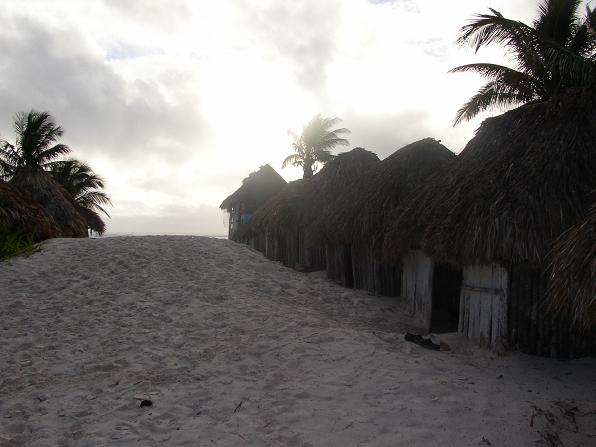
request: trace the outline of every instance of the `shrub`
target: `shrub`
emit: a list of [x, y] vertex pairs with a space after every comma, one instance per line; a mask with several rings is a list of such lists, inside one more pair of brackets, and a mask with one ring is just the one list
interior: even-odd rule
[[37, 251], [37, 246], [33, 244], [32, 237], [19, 231], [9, 230], [0, 228], [0, 261], [2, 261], [15, 256], [22, 255], [31, 255]]

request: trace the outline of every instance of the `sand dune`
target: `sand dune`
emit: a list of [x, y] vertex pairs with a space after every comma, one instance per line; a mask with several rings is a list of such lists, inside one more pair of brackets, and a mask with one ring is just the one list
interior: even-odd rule
[[[229, 241], [208, 238], [160, 236], [48, 241], [37, 255], [0, 264], [0, 446], [226, 446], [410, 446], [514, 446], [537, 445], [596, 445], [596, 358], [563, 362], [511, 353], [500, 357], [471, 345], [455, 334], [440, 337], [453, 347], [449, 352], [429, 351], [403, 340], [403, 332], [415, 330], [415, 324], [402, 312], [399, 301], [338, 287], [319, 273], [304, 275], [273, 263], [248, 248]], [[140, 407], [141, 399], [151, 400], [152, 406]]]

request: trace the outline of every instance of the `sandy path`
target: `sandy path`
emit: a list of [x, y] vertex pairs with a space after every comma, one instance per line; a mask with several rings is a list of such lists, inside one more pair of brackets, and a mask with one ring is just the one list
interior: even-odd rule
[[[412, 329], [411, 322], [401, 312], [398, 301], [338, 287], [319, 274], [303, 275], [271, 262], [246, 247], [223, 240], [194, 237], [164, 237], [160, 236], [48, 241], [39, 254], [0, 265], [0, 446], [159, 446], [234, 445], [329, 446], [387, 446], [548, 445], [596, 445], [596, 359], [563, 362], [514, 354], [498, 357], [470, 345], [454, 334], [446, 337], [454, 349], [450, 352], [432, 352], [403, 341], [403, 332]], [[135, 396], [149, 396], [154, 406], [141, 408]]]

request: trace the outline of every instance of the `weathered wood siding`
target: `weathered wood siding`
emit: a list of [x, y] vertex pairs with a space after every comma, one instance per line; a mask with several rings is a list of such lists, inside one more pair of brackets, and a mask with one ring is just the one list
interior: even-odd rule
[[306, 264], [310, 269], [315, 270], [326, 270], [326, 251], [324, 246], [316, 245], [309, 245], [308, 250], [308, 258], [306, 258], [310, 261]]
[[405, 255], [402, 261], [402, 279], [401, 283], [402, 297], [408, 305], [410, 314], [420, 321], [426, 329], [430, 328], [432, 305], [432, 285], [434, 264], [431, 258], [420, 250], [412, 250]]
[[251, 233], [246, 242], [250, 247], [264, 254], [265, 254], [266, 239], [264, 233], [256, 232]]
[[499, 352], [507, 347], [508, 273], [506, 269], [496, 264], [490, 265], [471, 265], [463, 267], [463, 277], [460, 302], [459, 332], [482, 345]]
[[346, 254], [347, 250], [351, 250], [351, 247], [332, 243], [328, 243], [326, 246], [326, 257], [327, 275], [329, 279], [331, 279], [344, 286], [351, 287], [350, 280], [350, 275], [353, 275], [352, 264], [346, 263]]
[[571, 358], [591, 355], [596, 357], [596, 330], [582, 331], [574, 328], [568, 315], [561, 314], [552, 315], [544, 303], [544, 299], [547, 282], [546, 277], [542, 269], [519, 265], [513, 265], [510, 270], [509, 293], [509, 329], [508, 333], [510, 347], [531, 354], [563, 358]]
[[398, 264], [381, 262], [375, 256], [371, 244], [362, 242], [352, 244], [352, 258], [354, 282], [354, 288], [362, 289], [379, 295], [390, 296], [399, 296], [401, 292], [401, 266]]
[[326, 267], [325, 247], [311, 243], [309, 238], [303, 231], [299, 231], [292, 233], [280, 234], [270, 231], [266, 231], [259, 236], [259, 240], [253, 242], [254, 248], [259, 250], [268, 258], [274, 261], [281, 261], [286, 267], [295, 268], [300, 266], [308, 270], [324, 270]]

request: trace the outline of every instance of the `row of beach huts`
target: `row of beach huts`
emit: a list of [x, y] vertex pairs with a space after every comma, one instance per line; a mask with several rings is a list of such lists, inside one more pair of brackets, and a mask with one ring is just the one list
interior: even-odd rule
[[267, 164], [246, 178], [240, 188], [224, 200], [220, 207], [229, 213], [229, 239], [248, 244], [271, 259], [305, 271], [326, 270], [329, 277], [345, 286], [367, 290], [375, 294], [400, 297], [425, 330], [436, 333], [458, 331], [479, 344], [494, 350], [516, 349], [527, 353], [565, 358], [596, 354], [596, 92], [583, 88], [545, 102], [533, 103], [486, 120], [458, 156], [431, 137], [407, 145], [383, 160], [361, 147], [338, 155], [311, 178], [288, 183]]

